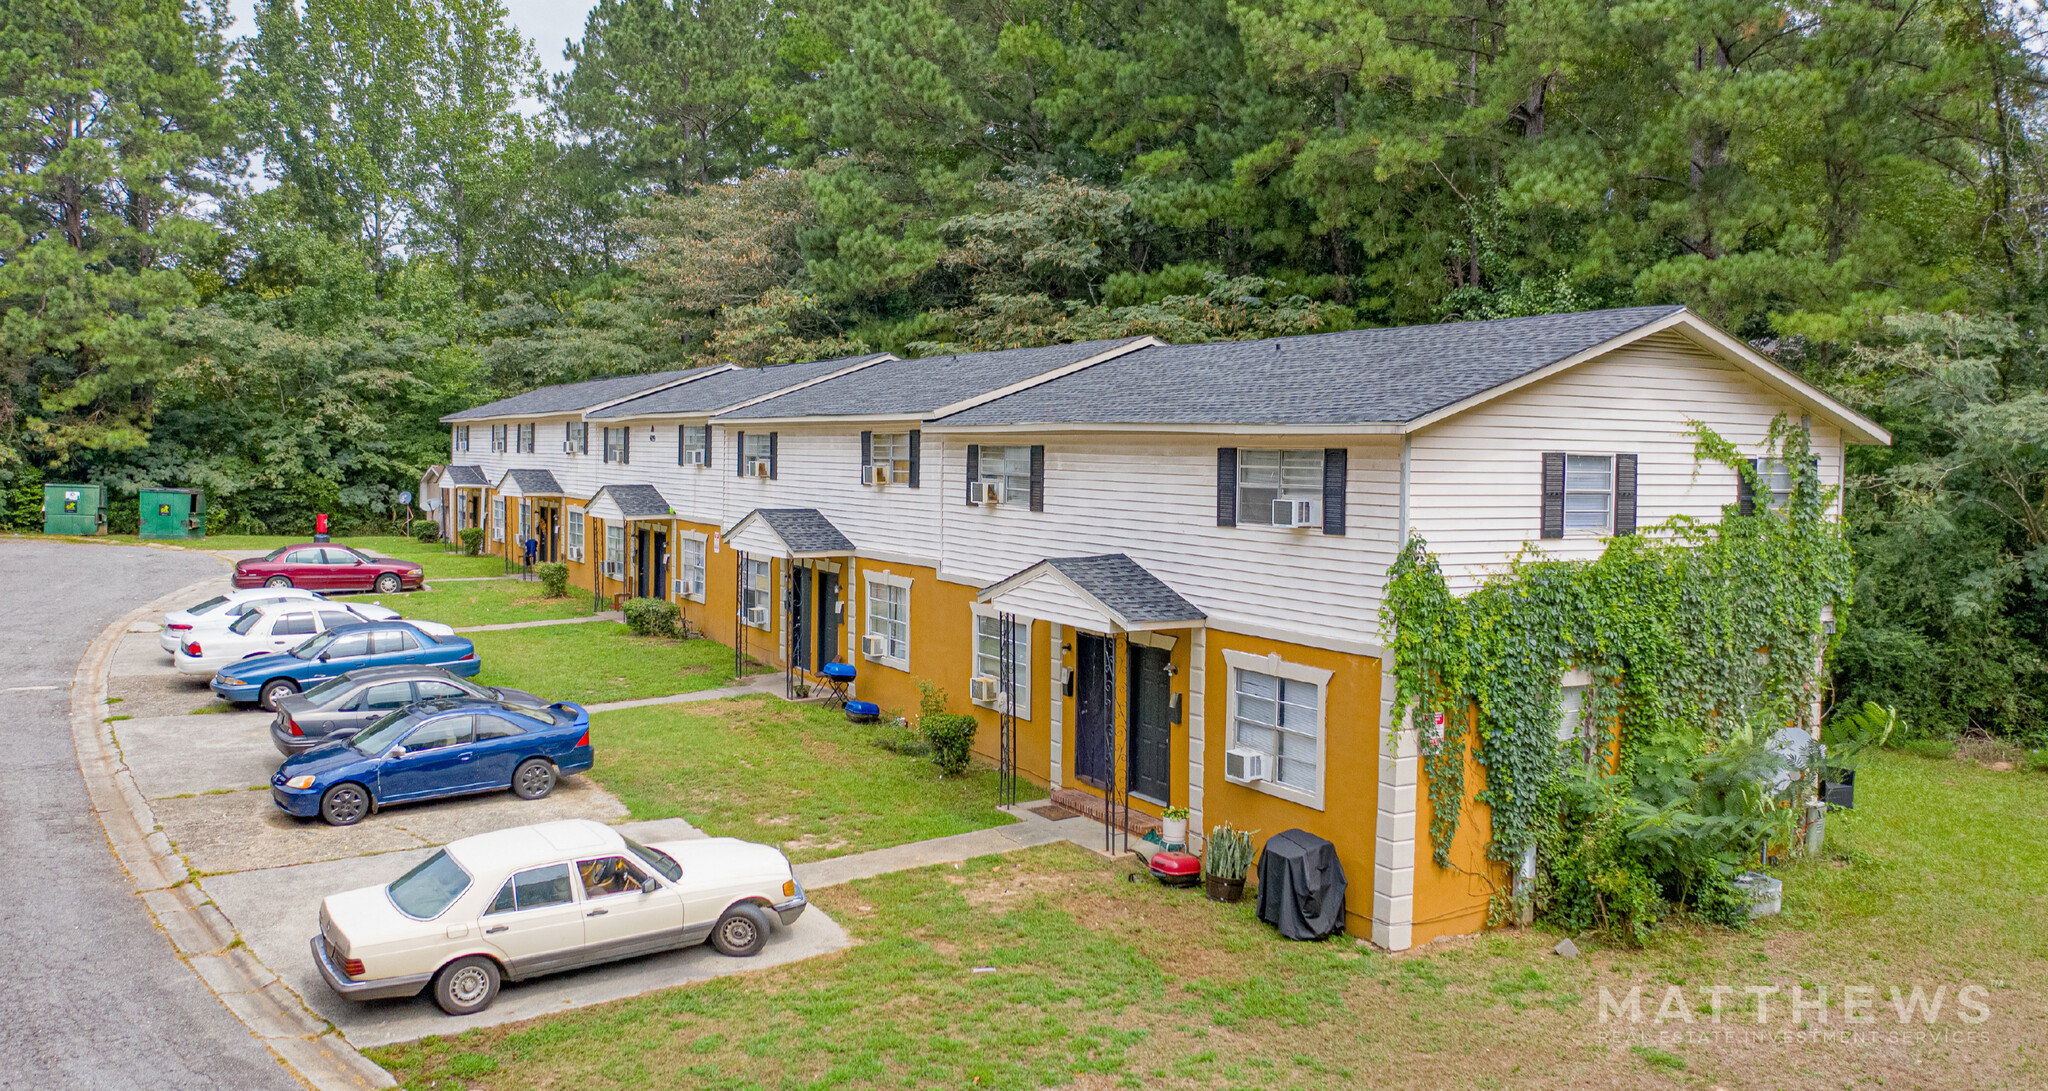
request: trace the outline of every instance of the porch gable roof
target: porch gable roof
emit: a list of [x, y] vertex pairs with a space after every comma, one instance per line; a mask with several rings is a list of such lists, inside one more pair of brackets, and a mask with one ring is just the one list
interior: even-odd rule
[[668, 519], [674, 515], [671, 505], [654, 486], [643, 484], [606, 485], [590, 500], [587, 510], [591, 517], [611, 522], [621, 522], [644, 519]]
[[1122, 553], [1096, 556], [1047, 558], [979, 591], [977, 600], [1003, 611], [1093, 631], [1142, 631], [1195, 627], [1205, 624], [1206, 614], [1141, 565]]
[[497, 490], [501, 496], [517, 498], [522, 497], [559, 497], [568, 495], [550, 470], [520, 468], [508, 470], [497, 486]]
[[800, 559], [848, 555], [855, 552], [855, 545], [816, 508], [759, 508], [751, 511], [723, 534], [726, 542], [736, 549], [749, 553], [778, 554]]
[[450, 465], [445, 467], [443, 473], [443, 481], [454, 488], [481, 488], [488, 487], [489, 481], [480, 465]]

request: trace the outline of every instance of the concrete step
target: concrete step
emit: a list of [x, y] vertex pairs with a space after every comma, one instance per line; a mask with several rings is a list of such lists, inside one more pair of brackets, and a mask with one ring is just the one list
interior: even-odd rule
[[[1076, 789], [1059, 789], [1051, 793], [1050, 802], [1089, 818], [1097, 823], [1104, 821], [1105, 804], [1102, 798], [1092, 793]], [[1124, 820], [1124, 828], [1134, 837], [1142, 837], [1145, 833], [1162, 828], [1159, 819], [1132, 808], [1127, 811], [1118, 808], [1118, 813]]]

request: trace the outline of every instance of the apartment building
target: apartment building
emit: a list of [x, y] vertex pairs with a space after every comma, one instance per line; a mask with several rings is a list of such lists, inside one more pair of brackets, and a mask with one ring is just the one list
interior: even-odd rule
[[1778, 415], [1808, 422], [1825, 480], [1840, 483], [1845, 444], [1889, 442], [1885, 432], [1680, 307], [1656, 307], [1178, 347], [1147, 338], [916, 360], [885, 356], [645, 378], [650, 388], [575, 411], [561, 407], [590, 393], [479, 407], [449, 422], [530, 416], [603, 430], [606, 457], [575, 477], [548, 450], [495, 450], [475, 461], [485, 519], [526, 520], [522, 502], [558, 487], [567, 558], [581, 587], [675, 598], [704, 633], [805, 673], [837, 660], [857, 666], [856, 693], [891, 710], [915, 709], [920, 679], [937, 684], [985, 723], [977, 748], [1054, 790], [1085, 792], [1146, 814], [1185, 805], [1195, 832], [1221, 820], [1271, 833], [1298, 826], [1334, 841], [1352, 882], [1349, 930], [1393, 950], [1483, 926], [1488, 893], [1484, 809], [1472, 807], [1447, 870], [1417, 848], [1429, 820], [1412, 731], [1390, 723], [1378, 610], [1388, 567], [1410, 532], [1426, 537], [1456, 588], [1468, 588], [1526, 547], [1565, 557], [1595, 557], [1607, 539], [1681, 515], [1710, 520], [1737, 497], [1737, 474], [1693, 459], [1694, 421], [1753, 451]]

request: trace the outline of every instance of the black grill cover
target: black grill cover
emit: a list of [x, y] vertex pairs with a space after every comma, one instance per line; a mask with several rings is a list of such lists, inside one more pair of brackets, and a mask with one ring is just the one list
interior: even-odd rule
[[1344, 929], [1345, 878], [1334, 846], [1327, 840], [1294, 828], [1267, 839], [1258, 867], [1258, 919], [1276, 926], [1283, 937], [1298, 940], [1319, 940]]

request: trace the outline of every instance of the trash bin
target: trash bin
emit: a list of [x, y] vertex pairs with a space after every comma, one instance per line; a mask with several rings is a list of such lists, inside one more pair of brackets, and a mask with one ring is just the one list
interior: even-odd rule
[[174, 488], [144, 488], [139, 491], [139, 537], [146, 539], [199, 539], [205, 537], [205, 505], [203, 492], [196, 489]]
[[47, 484], [44, 488], [44, 534], [99, 535], [106, 533], [106, 492], [104, 486], [92, 484]]

